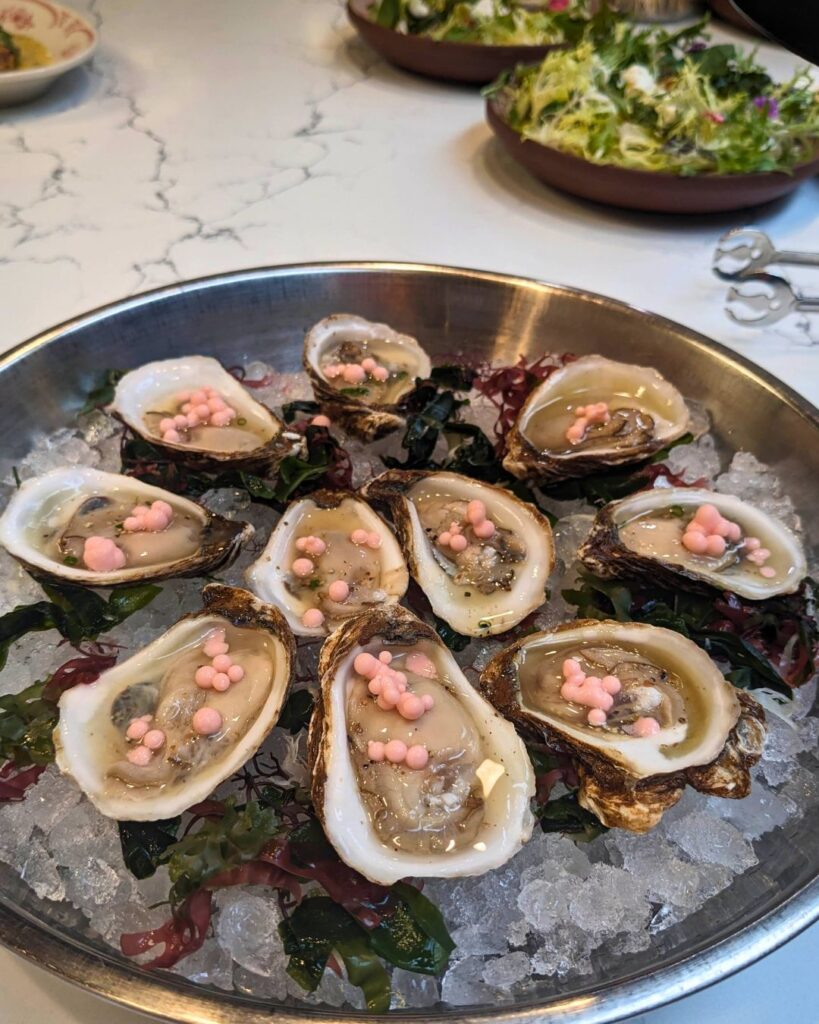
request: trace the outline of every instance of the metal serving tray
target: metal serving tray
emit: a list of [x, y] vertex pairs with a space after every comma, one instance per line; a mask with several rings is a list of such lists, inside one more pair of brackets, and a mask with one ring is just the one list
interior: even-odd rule
[[[548, 350], [596, 353], [655, 366], [687, 395], [706, 404], [714, 420], [714, 432], [726, 453], [745, 447], [775, 468], [811, 530], [810, 546], [819, 545], [819, 519], [810, 515], [819, 503], [819, 416], [815, 409], [778, 381], [716, 343], [673, 322], [599, 295], [518, 278], [435, 266], [376, 263], [293, 265], [220, 275], [140, 295], [77, 318], [25, 342], [0, 359], [0, 437], [4, 454], [24, 455], [35, 432], [68, 424], [101, 367], [132, 367], [152, 359], [191, 353], [211, 354], [230, 366], [256, 357], [291, 372], [300, 366], [303, 331], [330, 312], [354, 312], [418, 335], [434, 357], [475, 356], [507, 362]], [[417, 1022], [502, 1020], [514, 1024], [536, 1021], [610, 1022], [673, 1000], [720, 979], [765, 955], [819, 917], [819, 821], [807, 817], [767, 834], [756, 844], [760, 862], [695, 914], [656, 937], [649, 950], [626, 956], [596, 955], [593, 974], [566, 981], [545, 980], [518, 1002], [500, 1007], [462, 1007], [394, 1013]], [[360, 1013], [267, 1002], [196, 985], [170, 974], [144, 972], [124, 959], [90, 932], [70, 905], [38, 900], [19, 877], [3, 864], [0, 868], [0, 941], [30, 961], [106, 998], [167, 1020], [216, 1024], [256, 1024], [261, 1021], [372, 1020]]]

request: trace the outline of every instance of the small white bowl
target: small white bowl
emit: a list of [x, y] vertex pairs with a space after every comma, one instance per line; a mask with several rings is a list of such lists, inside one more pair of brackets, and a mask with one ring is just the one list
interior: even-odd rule
[[42, 94], [60, 76], [90, 59], [97, 47], [98, 37], [94, 28], [74, 10], [45, 0], [11, 0], [0, 8], [0, 27], [11, 34], [26, 35], [45, 45], [52, 58], [52, 63], [42, 67], [0, 72], [0, 107], [26, 102]]

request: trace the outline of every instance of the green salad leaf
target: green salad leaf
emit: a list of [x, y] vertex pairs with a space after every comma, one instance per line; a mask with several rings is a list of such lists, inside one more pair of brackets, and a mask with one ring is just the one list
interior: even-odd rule
[[508, 123], [525, 138], [595, 163], [684, 176], [713, 173], [722, 175], [790, 171], [813, 156], [819, 137], [819, 99], [808, 68], [797, 69], [789, 80], [777, 84], [752, 53], [730, 43], [711, 44], [702, 21], [677, 32], [639, 28], [605, 10], [590, 20], [575, 47], [551, 51], [540, 64], [520, 68], [491, 89]]

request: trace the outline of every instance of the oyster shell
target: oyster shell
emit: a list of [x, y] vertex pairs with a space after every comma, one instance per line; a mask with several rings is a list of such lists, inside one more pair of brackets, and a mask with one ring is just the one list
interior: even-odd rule
[[[381, 609], [345, 622], [323, 643], [319, 665], [321, 692], [310, 724], [309, 747], [313, 771], [312, 799], [329, 839], [343, 861], [373, 881], [388, 885], [404, 877], [454, 877], [480, 874], [505, 863], [530, 836], [533, 824], [529, 803], [534, 791], [533, 771], [524, 745], [514, 730], [473, 688], [433, 629], [399, 606]], [[377, 655], [391, 653], [390, 668], [405, 673], [411, 694], [432, 697], [433, 705], [414, 721], [407, 720], [395, 709], [381, 710], [356, 662], [361, 654]], [[396, 740], [425, 746], [430, 760], [421, 769], [370, 758], [370, 741]]]
[[[758, 508], [731, 495], [712, 492], [703, 489], [682, 487], [647, 490], [608, 505], [599, 511], [588, 537], [579, 552], [579, 557], [592, 572], [603, 578], [646, 576], [657, 583], [673, 588], [701, 589], [710, 587], [733, 592], [752, 601], [797, 591], [807, 572], [806, 556], [799, 540], [780, 522]], [[713, 555], [692, 553], [682, 542], [686, 527], [701, 506], [713, 505], [723, 517], [739, 526], [742, 534], [735, 540], [727, 539], [723, 552]], [[754, 557], [760, 546], [770, 554], [761, 562]], [[749, 540], [757, 542], [751, 550], [747, 545]]]
[[[490, 662], [481, 677], [481, 690], [496, 707], [522, 729], [575, 758], [580, 779], [579, 802], [607, 825], [644, 833], [656, 825], [665, 810], [678, 801], [687, 784], [705, 793], [732, 798], [743, 798], [750, 790], [749, 768], [760, 758], [765, 735], [763, 710], [753, 698], [728, 683], [708, 656], [691, 641], [672, 631], [643, 624], [591, 620], [568, 624], [555, 631], [533, 634], [505, 649]], [[572, 678], [566, 667], [571, 658], [595, 684], [613, 677], [620, 684], [601, 726], [590, 725], [588, 700], [567, 699], [562, 692]], [[640, 723], [654, 722], [649, 730]]]
[[[400, 409], [400, 399], [414, 387], [416, 378], [427, 378], [431, 371], [430, 360], [415, 338], [398, 332], [386, 324], [374, 323], [353, 314], [333, 314], [314, 325], [306, 334], [304, 346], [304, 366], [323, 410], [346, 430], [366, 441], [374, 440], [402, 427], [405, 421]], [[327, 369], [347, 364], [361, 363], [364, 358], [371, 358], [390, 372], [384, 381], [376, 380], [369, 372], [361, 382], [346, 381], [342, 373], [334, 375]]]
[[[386, 503], [413, 576], [428, 598], [434, 612], [459, 633], [472, 636], [488, 636], [509, 630], [545, 601], [545, 588], [554, 563], [554, 548], [550, 524], [534, 506], [518, 499], [509, 491], [456, 473], [389, 470], [368, 483], [362, 492], [368, 500]], [[482, 502], [495, 528], [491, 536], [482, 540], [466, 520], [470, 502]], [[459, 528], [468, 541], [464, 549], [456, 552], [439, 542], [448, 532], [452, 522], [464, 524]]]
[[[518, 478], [552, 481], [583, 476], [609, 466], [616, 466], [646, 458], [687, 432], [690, 419], [689, 411], [681, 394], [655, 369], [612, 361], [598, 355], [589, 355], [577, 359], [552, 374], [531, 392], [507, 438], [507, 452], [502, 465]], [[580, 422], [576, 409], [607, 402], [608, 420], [590, 423], [579, 440], [567, 440], [567, 430]]]
[[[298, 437], [286, 433], [283, 423], [268, 409], [252, 397], [244, 387], [213, 358], [201, 356], [190, 356], [145, 364], [125, 374], [117, 384], [113, 400], [108, 409], [134, 432], [177, 459], [222, 465], [229, 463], [238, 468], [269, 468], [300, 443]], [[217, 425], [209, 420], [195, 426], [179, 428], [179, 440], [164, 439], [160, 424], [165, 420], [183, 416], [184, 394], [210, 387], [235, 414], [229, 423]]]
[[[212, 583], [203, 590], [204, 610], [182, 619], [167, 632], [126, 661], [103, 673], [95, 683], [70, 689], [60, 698], [60, 719], [54, 734], [58, 768], [73, 778], [102, 814], [120, 820], [159, 820], [175, 816], [206, 797], [253, 755], [277, 721], [291, 681], [295, 649], [294, 639], [280, 613], [242, 590]], [[222, 629], [232, 657], [245, 675], [223, 692], [201, 688], [194, 680], [195, 672], [211, 660], [203, 651], [204, 643]], [[151, 715], [150, 730], [162, 732], [165, 740], [145, 764], [133, 763], [129, 756], [150, 737], [129, 738], [126, 731], [143, 715]], [[194, 729], [194, 715], [205, 706], [218, 712], [223, 725], [208, 735]]]
[[[0, 520], [0, 543], [35, 577], [95, 587], [110, 587], [186, 575], [201, 575], [231, 562], [255, 530], [250, 524], [230, 521], [185, 498], [127, 476], [81, 467], [58, 469], [24, 482], [12, 497]], [[93, 571], [83, 561], [84, 541], [91, 536], [111, 538], [126, 557], [124, 566], [111, 571]], [[174, 517], [164, 530], [128, 531], [123, 526], [135, 505], [149, 505], [157, 500], [169, 504]]]
[[[262, 555], [247, 570], [248, 585], [260, 598], [279, 607], [295, 634], [314, 637], [325, 636], [344, 620], [378, 606], [397, 603], [406, 591], [409, 579], [408, 570], [396, 538], [385, 522], [370, 506], [353, 494], [340, 491], [315, 491], [309, 497], [291, 503], [276, 526]], [[328, 589], [336, 579], [348, 584], [349, 592], [341, 601], [332, 599]], [[296, 547], [298, 540], [304, 547], [307, 537], [320, 540], [327, 548], [317, 554]], [[293, 563], [300, 558], [313, 562], [314, 570], [303, 576], [295, 575]], [[317, 608], [324, 618], [321, 624], [312, 626], [304, 624], [305, 612]], [[367, 535], [367, 540], [354, 543], [353, 536], [357, 530]], [[379, 543], [373, 544], [372, 533], [377, 536]]]

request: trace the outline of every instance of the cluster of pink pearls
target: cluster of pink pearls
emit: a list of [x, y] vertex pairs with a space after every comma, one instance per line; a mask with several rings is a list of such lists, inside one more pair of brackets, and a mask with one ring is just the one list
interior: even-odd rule
[[123, 520], [123, 529], [129, 532], [161, 532], [169, 527], [174, 515], [171, 505], [162, 500], [158, 500], [149, 505], [136, 505], [132, 510], [129, 516]]
[[[391, 668], [392, 654], [383, 650], [377, 658], [369, 653], [362, 652], [354, 660], [354, 670], [368, 681], [368, 690], [376, 699], [377, 706], [384, 711], [396, 710], [401, 717], [409, 721], [416, 721], [434, 706], [434, 700], [428, 693], [421, 696], [408, 691], [406, 673]], [[430, 757], [426, 746], [420, 744], [408, 745], [400, 740], [391, 740], [385, 743], [381, 741], [368, 741], [368, 757], [377, 762], [388, 761], [395, 764], [405, 763], [407, 767], [418, 770], [426, 766]], [[415, 652], [407, 657], [408, 670], [433, 678], [436, 674], [434, 663], [424, 655]]]
[[367, 357], [356, 363], [342, 363], [330, 364], [325, 367], [323, 372], [327, 379], [333, 380], [340, 377], [346, 383], [354, 385], [363, 383], [368, 376], [379, 382], [385, 382], [389, 376], [389, 371], [386, 366], [379, 365], [373, 357]]
[[[563, 699], [590, 707], [587, 717], [588, 724], [602, 728], [607, 722], [607, 713], [613, 705], [615, 695], [621, 691], [622, 684], [618, 677], [614, 675], [599, 677], [587, 675], [575, 658], [564, 659], [562, 667], [564, 679], [560, 692]], [[657, 734], [660, 730], [660, 726], [656, 719], [649, 717], [639, 717], [626, 730], [636, 737], [645, 737]]]
[[771, 557], [771, 553], [769, 549], [763, 547], [759, 538], [753, 537], [747, 537], [744, 542], [745, 556], [746, 559], [759, 567], [760, 575], [766, 578], [772, 578], [776, 576], [776, 570], [772, 567], [764, 564]]
[[[317, 560], [325, 553], [327, 546], [325, 540], [313, 535], [296, 539], [295, 548], [303, 555], [293, 560], [291, 570], [295, 576], [305, 579], [311, 576], [315, 570], [315, 563], [307, 555]], [[383, 540], [378, 532], [356, 529], [350, 535], [350, 539], [356, 546], [366, 546], [372, 549], [379, 549]], [[342, 603], [348, 599], [351, 589], [349, 583], [344, 580], [338, 579], [330, 582], [327, 593], [330, 600], [337, 603]], [[304, 626], [312, 629], [321, 627], [325, 619], [324, 613], [318, 608], [310, 608], [303, 613], [301, 621]]]
[[603, 401], [585, 406], [579, 406], [574, 409], [575, 420], [566, 431], [565, 437], [572, 444], [578, 443], [584, 439], [587, 428], [591, 425], [599, 423], [605, 424], [610, 421], [611, 415], [607, 401]]
[[[95, 572], [111, 572], [124, 567], [126, 563], [126, 555], [113, 539], [97, 535], [93, 535], [85, 539], [83, 549], [83, 561], [86, 567]], [[160, 532], [168, 528], [173, 518], [173, 509], [167, 502], [160, 500], [153, 502], [151, 506], [143, 505], [136, 505], [123, 523], [124, 530], [128, 532]]]
[[456, 553], [464, 551], [468, 545], [468, 541], [463, 532], [467, 526], [471, 526], [474, 534], [480, 539], [488, 539], [492, 537], [496, 529], [495, 524], [488, 518], [485, 503], [479, 499], [473, 499], [467, 505], [465, 522], [451, 521], [449, 529], [441, 532], [436, 539], [440, 547], [448, 547]]
[[163, 730], [156, 728], [150, 728], [153, 717], [150, 713], [130, 720], [126, 733], [127, 740], [137, 743], [125, 754], [129, 762], [139, 767], [146, 767], [152, 759], [155, 752], [162, 748], [166, 740], [166, 736]]
[[118, 546], [113, 539], [96, 535], [93, 535], [85, 539], [83, 547], [83, 562], [88, 569], [95, 572], [111, 572], [123, 568], [126, 562], [126, 555]]
[[215, 629], [206, 638], [203, 645], [203, 652], [206, 657], [211, 659], [210, 665], [202, 665], [195, 672], [194, 679], [198, 687], [202, 689], [213, 689], [219, 692], [226, 692], [232, 684], [240, 682], [245, 676], [244, 669], [233, 661], [229, 654], [229, 645], [226, 641], [226, 634], [224, 629]]
[[562, 699], [587, 706], [591, 709], [586, 716], [590, 725], [601, 726], [606, 724], [607, 714], [614, 702], [614, 695], [620, 692], [622, 685], [619, 679], [613, 675], [599, 677], [587, 675], [575, 658], [568, 658], [563, 661], [562, 669], [564, 680], [560, 692]]
[[162, 419], [159, 424], [162, 440], [171, 443], [179, 443], [181, 439], [180, 431], [191, 429], [201, 425], [226, 426], [236, 417], [237, 413], [214, 388], [206, 386], [190, 391], [183, 391], [175, 394], [175, 400], [181, 409], [180, 413]]
[[703, 504], [697, 508], [694, 516], [686, 525], [682, 538], [682, 544], [689, 551], [695, 554], [705, 554], [714, 557], [719, 557], [724, 554], [728, 540], [735, 543], [740, 540], [742, 533], [740, 525], [722, 516], [718, 509], [713, 504]]

